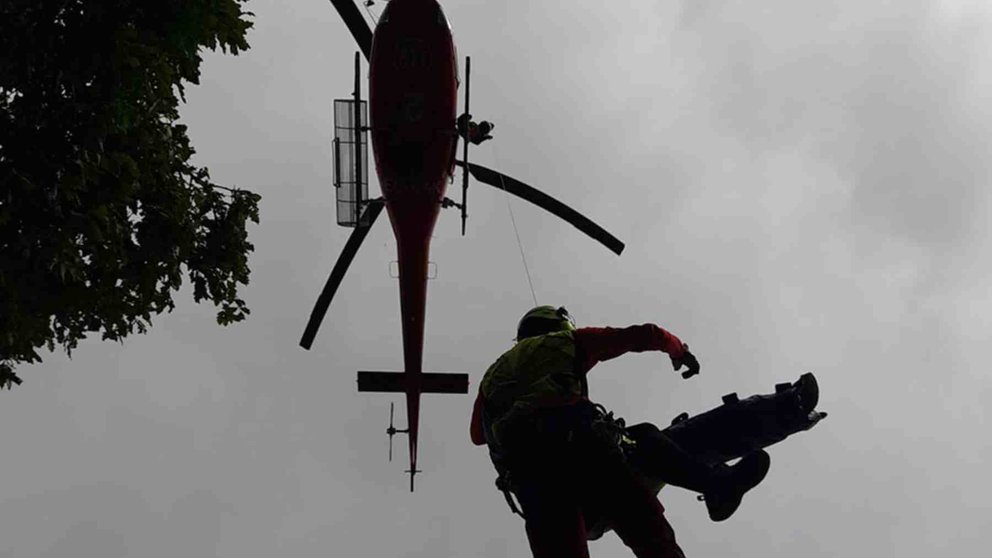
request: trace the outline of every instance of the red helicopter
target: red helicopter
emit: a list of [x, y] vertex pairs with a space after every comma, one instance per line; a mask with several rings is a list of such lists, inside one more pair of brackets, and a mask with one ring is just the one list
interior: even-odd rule
[[[352, 0], [330, 0], [350, 31], [369, 64], [369, 103], [361, 100], [358, 53], [355, 60], [355, 88], [352, 99], [336, 100], [334, 155], [339, 224], [354, 228], [314, 307], [299, 345], [309, 349], [343, 276], [373, 224], [385, 206], [396, 238], [402, 325], [404, 365], [402, 372], [358, 372], [358, 391], [406, 393], [408, 429], [394, 429], [391, 410], [387, 434], [408, 433], [411, 492], [417, 470], [417, 449], [420, 396], [424, 393], [468, 393], [468, 374], [424, 373], [422, 363], [430, 238], [442, 206], [460, 208], [464, 235], [467, 212], [466, 198], [469, 173], [478, 181], [516, 195], [560, 217], [619, 255], [624, 247], [623, 243], [587, 218], [557, 200], [517, 180], [468, 161], [468, 140], [482, 141], [469, 135], [469, 91], [470, 59], [466, 58], [465, 112], [456, 120], [457, 91], [459, 80], [455, 46], [448, 22], [437, 0], [392, 0], [385, 6], [373, 33]], [[367, 133], [370, 133], [382, 198], [370, 199], [367, 190]], [[463, 167], [462, 200], [459, 204], [444, 196], [457, 164]], [[462, 161], [456, 160], [458, 137], [463, 137]]]

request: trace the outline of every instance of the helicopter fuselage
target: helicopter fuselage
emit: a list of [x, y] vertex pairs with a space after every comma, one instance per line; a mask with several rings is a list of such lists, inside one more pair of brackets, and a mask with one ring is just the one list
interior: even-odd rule
[[419, 409], [430, 240], [453, 169], [457, 136], [455, 126], [458, 81], [456, 52], [449, 24], [436, 0], [393, 0], [384, 9], [373, 35], [369, 74], [369, 97], [371, 138], [376, 169], [385, 204], [397, 243], [397, 251], [411, 472], [416, 470]]

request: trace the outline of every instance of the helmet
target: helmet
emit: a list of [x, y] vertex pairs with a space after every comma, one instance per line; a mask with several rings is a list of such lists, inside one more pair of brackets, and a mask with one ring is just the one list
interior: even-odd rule
[[548, 304], [531, 308], [519, 321], [517, 329], [517, 341], [528, 338], [558, 331], [570, 331], [575, 329], [574, 321], [565, 308], [561, 307], [556, 308]]

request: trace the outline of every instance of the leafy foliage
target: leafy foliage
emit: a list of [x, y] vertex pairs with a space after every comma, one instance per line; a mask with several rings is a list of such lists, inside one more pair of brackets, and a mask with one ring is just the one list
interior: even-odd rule
[[88, 332], [100, 332], [103, 339], [120, 340], [134, 332], [144, 333], [153, 315], [175, 308], [172, 296], [188, 275], [196, 302], [210, 299], [218, 307], [217, 322], [224, 325], [244, 319], [249, 312], [237, 289], [249, 280], [247, 222], [258, 222], [257, 194], [213, 184], [207, 170], [189, 163], [194, 152], [178, 114], [179, 100], [184, 100], [184, 82], [198, 83], [202, 47], [236, 54], [249, 47], [244, 36], [252, 25], [239, 0], [172, 0], [44, 1], [7, 0], [0, 5], [0, 363], [0, 388], [17, 382], [12, 363], [41, 361], [36, 349], [60, 345], [69, 353]]

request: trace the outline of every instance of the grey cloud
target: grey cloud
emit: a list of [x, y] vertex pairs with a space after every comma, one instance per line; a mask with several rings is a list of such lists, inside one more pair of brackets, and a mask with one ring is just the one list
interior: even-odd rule
[[794, 8], [766, 4], [768, 16], [780, 15], [778, 7], [793, 16], [788, 26], [779, 26], [779, 17], [760, 18], [746, 12], [742, 5], [713, 11], [681, 32], [680, 46], [700, 64], [699, 75], [706, 94], [700, 97], [718, 128], [735, 135], [753, 153], [799, 142], [810, 159], [826, 161], [836, 166], [839, 177], [850, 183], [855, 221], [883, 233], [935, 248], [961, 242], [973, 228], [975, 202], [985, 187], [989, 169], [983, 141], [992, 127], [972, 88], [975, 74], [982, 71], [988, 26], [971, 17], [945, 18], [931, 3], [909, 2], [857, 8], [845, 3], [818, 3], [814, 9], [807, 3], [791, 3]]

